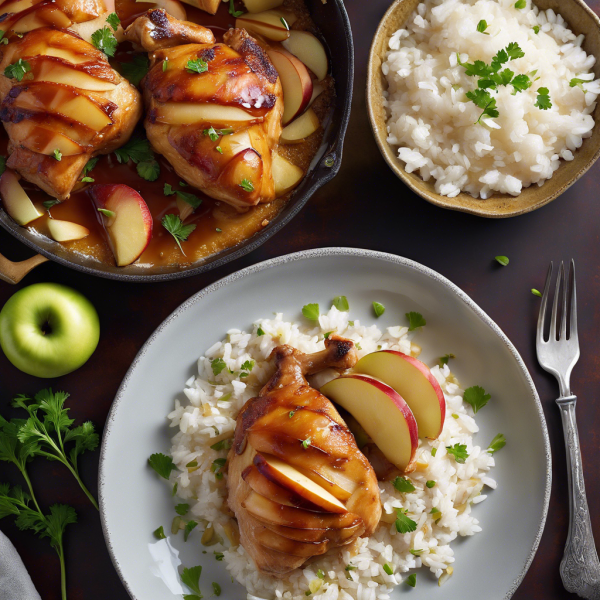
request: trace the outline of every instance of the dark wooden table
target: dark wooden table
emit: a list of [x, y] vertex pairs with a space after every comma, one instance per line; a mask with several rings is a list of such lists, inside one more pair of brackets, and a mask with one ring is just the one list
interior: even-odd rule
[[[440, 272], [468, 293], [505, 331], [525, 360], [542, 397], [554, 455], [552, 497], [545, 531], [535, 560], [515, 596], [515, 600], [570, 598], [561, 585], [559, 567], [568, 528], [568, 503], [565, 455], [559, 414], [554, 402], [558, 392], [555, 382], [539, 366], [535, 357], [534, 334], [539, 300], [530, 293], [531, 288], [542, 289], [549, 261], [575, 259], [578, 267], [581, 358], [573, 373], [572, 388], [579, 397], [578, 415], [589, 504], [594, 526], [600, 543], [600, 438], [600, 404], [596, 404], [600, 379], [600, 244], [600, 168], [599, 164], [556, 201], [538, 211], [508, 220], [487, 220], [434, 207], [413, 194], [388, 170], [373, 140], [366, 111], [364, 90], [369, 42], [390, 0], [345, 0], [355, 36], [356, 60], [353, 112], [345, 146], [342, 168], [336, 179], [318, 192], [290, 225], [258, 250], [234, 263], [198, 277], [162, 284], [127, 284], [91, 277], [47, 262], [30, 274], [18, 287], [0, 283], [0, 307], [19, 288], [32, 283], [48, 281], [67, 284], [86, 294], [100, 313], [102, 332], [98, 349], [86, 365], [74, 373], [51, 382], [54, 389], [64, 389], [72, 394], [71, 415], [78, 420], [91, 419], [101, 430], [115, 393], [134, 356], [155, 328], [186, 298], [214, 281], [250, 264], [291, 252], [325, 246], [347, 246], [373, 249], [408, 257]], [[43, 504], [66, 502], [76, 507], [80, 522], [66, 530], [66, 552], [69, 600], [128, 600], [128, 596], [112, 566], [101, 532], [99, 517], [63, 466], [34, 460], [31, 467], [33, 483]], [[48, 543], [18, 529], [6, 518], [0, 525], [18, 549], [43, 599], [58, 600], [60, 587], [58, 561]], [[7, 402], [17, 393], [34, 393], [49, 383], [21, 373], [0, 353], [0, 413], [8, 415]], [[13, 260], [25, 259], [32, 253], [2, 230], [0, 234], [0, 252]], [[98, 451], [81, 458], [83, 478], [94, 494], [97, 490]], [[19, 477], [11, 465], [0, 464], [0, 480], [18, 483]], [[510, 265], [503, 268], [492, 259], [501, 254], [510, 257]], [[600, 0], [595, 0], [592, 6], [600, 12]]]

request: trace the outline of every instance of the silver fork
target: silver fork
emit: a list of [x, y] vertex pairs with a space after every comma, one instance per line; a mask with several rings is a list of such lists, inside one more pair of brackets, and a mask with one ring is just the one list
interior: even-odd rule
[[[542, 298], [538, 322], [536, 346], [538, 360], [542, 367], [557, 378], [560, 389], [560, 396], [556, 401], [560, 409], [565, 439], [568, 477], [570, 519], [568, 535], [563, 558], [560, 565], [560, 573], [565, 589], [583, 598], [600, 600], [600, 564], [595, 547], [585, 489], [579, 440], [575, 414], [576, 396], [571, 394], [570, 383], [571, 373], [580, 356], [577, 328], [577, 318], [575, 272], [575, 263], [571, 260], [572, 278], [572, 292], [568, 311], [570, 279], [568, 267], [565, 277], [565, 265], [561, 262], [557, 279], [550, 323], [550, 335], [548, 340], [544, 340], [544, 329], [553, 269], [552, 262], [549, 269]], [[562, 292], [560, 331], [558, 309], [561, 287]]]

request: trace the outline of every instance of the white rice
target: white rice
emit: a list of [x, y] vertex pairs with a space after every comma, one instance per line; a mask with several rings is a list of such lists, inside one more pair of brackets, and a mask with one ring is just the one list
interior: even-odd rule
[[[282, 581], [259, 574], [244, 548], [215, 546], [209, 549], [224, 550], [224, 560], [231, 575], [247, 588], [249, 598], [304, 600], [309, 589], [322, 600], [387, 600], [392, 589], [403, 581], [408, 570], [426, 566], [438, 579], [455, 561], [450, 543], [458, 536], [469, 536], [482, 531], [471, 506], [486, 499], [481, 493], [483, 486], [496, 487], [488, 472], [494, 465], [494, 458], [484, 449], [474, 444], [473, 436], [478, 430], [471, 406], [462, 401], [463, 391], [446, 365], [430, 369], [443, 389], [447, 404], [447, 414], [443, 431], [438, 441], [420, 440], [417, 470], [409, 476], [416, 491], [404, 494], [397, 492], [390, 483], [379, 482], [384, 518], [371, 538], [361, 538], [353, 545], [318, 558], [305, 567], [294, 571]], [[312, 328], [283, 320], [283, 314], [257, 321], [249, 333], [232, 328], [224, 341], [215, 343], [198, 362], [198, 376], [188, 379], [184, 392], [190, 403], [177, 403], [168, 418], [177, 432], [172, 439], [171, 453], [178, 470], [172, 473], [170, 482], [178, 484], [177, 495], [191, 504], [189, 518], [211, 523], [223, 540], [227, 540], [225, 526], [232, 523], [226, 512], [226, 476], [219, 481], [210, 469], [214, 459], [226, 457], [226, 450], [216, 451], [210, 448], [217, 440], [233, 434], [237, 414], [246, 401], [255, 396], [273, 373], [273, 367], [267, 360], [273, 348], [280, 344], [289, 344], [305, 353], [324, 349], [324, 333], [334, 331], [355, 341], [361, 356], [379, 349], [395, 349], [416, 356], [421, 349], [411, 341], [412, 335], [405, 326], [388, 327], [383, 333], [376, 325], [366, 326], [357, 321], [349, 321], [350, 315], [333, 307], [327, 314], [321, 315], [318, 326]], [[394, 527], [395, 509], [402, 507], [417, 524], [416, 532], [399, 534]], [[446, 446], [465, 443], [469, 455], [463, 465], [447, 454]], [[210, 362], [222, 357], [227, 366], [217, 377], [213, 373]], [[255, 360], [250, 376], [240, 379], [239, 375], [243, 362]], [[318, 387], [333, 376], [334, 372], [322, 372], [312, 384]], [[186, 464], [197, 460], [198, 468], [189, 473]], [[433, 507], [441, 512], [441, 520], [434, 522]], [[424, 485], [429, 479], [437, 482], [431, 490]], [[384, 571], [384, 563], [394, 570], [391, 576]], [[324, 581], [316, 577], [319, 568], [325, 573]], [[410, 549], [423, 550], [420, 556], [411, 555]], [[357, 569], [345, 570], [349, 563]], [[430, 452], [437, 448], [435, 458]], [[265, 335], [258, 335], [259, 327]]]
[[[570, 161], [594, 127], [593, 114], [600, 85], [591, 70], [597, 60], [582, 49], [583, 35], [576, 36], [561, 16], [552, 10], [541, 11], [529, 0], [521, 11], [515, 7], [515, 0], [424, 0], [409, 19], [405, 29], [397, 30], [391, 37], [382, 69], [389, 85], [384, 101], [387, 113], [388, 143], [399, 147], [398, 156], [406, 165], [406, 172], [417, 171], [425, 181], [433, 180], [436, 192], [452, 198], [463, 191], [484, 199], [497, 192], [518, 196], [523, 188], [535, 183], [541, 186], [558, 168], [561, 160]], [[465, 96], [466, 92], [476, 89], [478, 78], [465, 75], [465, 69], [456, 61], [458, 52], [463, 63], [481, 60], [489, 64], [496, 53], [512, 42], [517, 42], [526, 56], [504, 64], [516, 74], [528, 74], [537, 69], [534, 83], [528, 90], [512, 95], [512, 86], [498, 86], [498, 94], [492, 93], [500, 115], [496, 118], [483, 118], [481, 124], [475, 124], [482, 111]], [[535, 107], [537, 89], [547, 87], [553, 107], [545, 111]], [[587, 80], [582, 89], [568, 85], [572, 78]], [[476, 30], [481, 19], [487, 22], [487, 35]]]

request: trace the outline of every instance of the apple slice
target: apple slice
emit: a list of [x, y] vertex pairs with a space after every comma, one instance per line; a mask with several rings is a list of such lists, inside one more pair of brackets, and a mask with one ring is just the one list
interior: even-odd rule
[[144, 199], [133, 189], [123, 184], [93, 185], [90, 192], [97, 209], [110, 212], [102, 214], [102, 221], [106, 230], [110, 245], [116, 260], [117, 266], [125, 266], [131, 264], [139, 258], [151, 240], [153, 223], [152, 216]]
[[281, 13], [269, 10], [257, 13], [253, 12], [247, 13], [236, 19], [236, 28], [246, 29], [248, 32], [258, 34], [270, 40], [280, 42], [287, 39], [290, 35], [290, 31], [283, 23]]
[[[19, 131], [19, 135], [25, 135], [27, 136], [19, 141], [21, 145], [33, 151], [50, 156], [54, 155], [57, 150], [64, 156], [72, 156], [81, 154], [85, 151], [82, 146], [65, 135], [57, 131], [28, 122], [28, 128], [24, 127]], [[16, 124], [17, 128], [21, 123]]]
[[[155, 0], [149, 4], [151, 4], [153, 9], [158, 8], [164, 9], [168, 14], [179, 20], [187, 21], [187, 15], [186, 11], [181, 2], [174, 0]], [[148, 4], [147, 0], [134, 0], [138, 3]]]
[[249, 113], [237, 107], [233, 106], [204, 103], [169, 102], [158, 104], [153, 113], [155, 121], [173, 125], [191, 125], [200, 122], [209, 123], [217, 128], [238, 123], [255, 122], [260, 122], [264, 119], [261, 117], [255, 117]]
[[53, 60], [52, 56], [36, 63], [32, 70], [33, 77], [34, 81], [43, 81], [68, 85], [73, 87], [90, 91], [111, 91], [117, 88], [115, 84], [105, 80], [92, 76], [81, 70], [74, 68], [60, 60]]
[[284, 462], [273, 456], [257, 454], [254, 458], [254, 464], [259, 472], [266, 478], [271, 481], [292, 491], [322, 510], [335, 513], [345, 513], [347, 510], [343, 503], [321, 486], [317, 484], [303, 474], [290, 464]]
[[73, 222], [63, 220], [49, 219], [48, 222], [48, 229], [51, 236], [56, 242], [64, 242], [82, 239], [86, 237], [90, 234], [90, 230], [83, 226]]
[[320, 126], [320, 122], [315, 112], [309, 108], [308, 110], [289, 124], [283, 129], [280, 137], [280, 141], [286, 144], [294, 144], [299, 143], [317, 131]]
[[326, 396], [352, 414], [390, 462], [404, 472], [409, 472], [414, 469], [415, 456], [418, 445], [418, 432], [417, 423], [408, 405], [398, 393], [388, 385], [374, 378], [363, 375], [353, 374], [332, 380], [319, 390]]
[[426, 365], [417, 359], [397, 351], [388, 350], [367, 354], [356, 364], [354, 371], [375, 377], [390, 385], [407, 403], [414, 415], [418, 425], [419, 434], [424, 437], [435, 439], [439, 436], [443, 428], [446, 412], [446, 404], [444, 395], [437, 381]]
[[308, 31], [293, 30], [287, 39], [282, 42], [283, 47], [304, 63], [315, 75], [319, 81], [323, 80], [327, 75], [329, 68], [328, 58], [323, 45], [318, 38]]
[[265, 527], [281, 536], [289, 539], [308, 543], [312, 542], [331, 541], [337, 544], [343, 543], [347, 540], [364, 532], [364, 524], [361, 519], [357, 519], [355, 523], [340, 529], [300, 529], [291, 527], [287, 527], [270, 523], [263, 523]]
[[186, 4], [193, 6], [202, 10], [212, 15], [216, 13], [220, 4], [222, 0], [181, 0]]
[[17, 175], [12, 171], [6, 170], [0, 178], [0, 195], [2, 198], [5, 210], [19, 225], [23, 226], [45, 214], [35, 206], [19, 182]]
[[319, 95], [325, 90], [325, 88], [321, 82], [317, 82], [313, 84], [313, 92], [310, 100], [308, 104], [307, 108], [311, 106]]
[[17, 33], [25, 33], [39, 28], [51, 26], [61, 29], [67, 29], [72, 23], [71, 19], [60, 10], [52, 5], [43, 5], [19, 18], [13, 26], [8, 30]]
[[309, 557], [320, 555], [325, 553], [328, 548], [328, 540], [320, 542], [309, 542], [292, 540], [282, 536], [269, 529], [266, 528], [258, 533], [257, 538], [261, 545], [274, 551], [294, 556]]
[[280, 48], [271, 48], [267, 53], [279, 75], [283, 89], [284, 99], [284, 108], [282, 122], [285, 125], [291, 121], [305, 109], [312, 96], [313, 86], [309, 73], [303, 63], [290, 53]]
[[247, 10], [251, 13], [258, 13], [270, 10], [278, 7], [283, 4], [283, 0], [243, 0], [245, 6]]
[[275, 193], [277, 197], [281, 196], [297, 186], [304, 176], [304, 171], [296, 165], [294, 165], [275, 152], [272, 158], [272, 172], [275, 188]]
[[251, 491], [241, 505], [259, 521], [287, 527], [292, 527], [300, 529], [341, 529], [354, 524], [358, 517], [351, 513], [337, 514], [319, 513], [282, 505]]

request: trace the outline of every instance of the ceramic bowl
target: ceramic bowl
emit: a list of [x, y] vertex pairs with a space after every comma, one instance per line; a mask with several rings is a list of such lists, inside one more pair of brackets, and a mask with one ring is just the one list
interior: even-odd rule
[[[429, 202], [441, 207], [491, 218], [503, 218], [523, 214], [537, 209], [551, 202], [577, 181], [594, 163], [600, 155], [600, 126], [596, 126], [591, 137], [585, 139], [582, 146], [576, 153], [573, 162], [561, 161], [561, 165], [551, 178], [540, 187], [533, 185], [524, 189], [517, 198], [506, 194], [496, 194], [485, 200], [475, 198], [467, 193], [461, 193], [452, 199], [435, 192], [433, 184], [422, 180], [418, 174], [406, 172], [402, 161], [397, 158], [397, 149], [387, 142], [386, 114], [382, 101], [387, 84], [381, 70], [381, 65], [388, 47], [388, 41], [394, 31], [403, 27], [421, 0], [396, 0], [390, 7], [379, 24], [370, 49], [367, 82], [367, 103], [371, 124], [377, 144], [385, 160], [396, 175], [413, 191]], [[563, 17], [575, 33], [585, 35], [583, 49], [589, 54], [600, 57], [600, 18], [581, 0], [536, 0], [535, 4], [541, 9], [552, 9]], [[600, 102], [593, 113], [597, 123], [600, 118]], [[600, 61], [593, 67], [596, 78], [600, 77]]]

